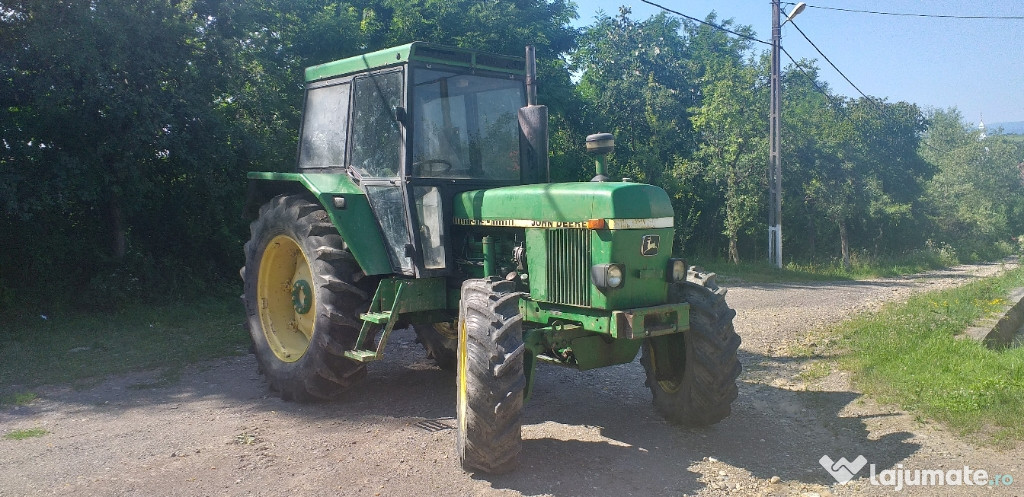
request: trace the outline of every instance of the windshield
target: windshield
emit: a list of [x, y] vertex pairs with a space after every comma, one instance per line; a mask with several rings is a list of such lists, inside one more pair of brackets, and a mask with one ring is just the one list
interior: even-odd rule
[[412, 175], [423, 177], [465, 178], [518, 181], [520, 177], [519, 152], [518, 109], [525, 104], [523, 81], [498, 77], [485, 77], [444, 70], [417, 68], [413, 73], [412, 108], [413, 130]]

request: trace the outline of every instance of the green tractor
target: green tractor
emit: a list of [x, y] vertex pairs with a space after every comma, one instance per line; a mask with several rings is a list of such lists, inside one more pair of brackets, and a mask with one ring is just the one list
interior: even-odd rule
[[366, 375], [366, 363], [382, 358], [392, 329], [412, 327], [439, 367], [457, 370], [457, 452], [466, 471], [510, 472], [519, 462], [523, 405], [530, 395], [538, 361], [585, 370], [633, 362], [639, 351], [656, 411], [674, 424], [706, 426], [727, 417], [737, 393], [739, 335], [714, 275], [672, 257], [674, 215], [668, 195], [659, 187], [605, 178], [604, 157], [615, 146], [611, 134], [590, 135], [585, 146], [597, 157], [597, 176], [588, 183], [549, 183], [546, 107], [536, 105], [535, 64], [532, 46], [519, 58], [418, 42], [307, 68], [304, 107], [296, 173], [250, 172], [248, 210], [253, 219], [242, 272], [247, 322], [260, 368], [272, 388], [288, 401], [333, 399]]

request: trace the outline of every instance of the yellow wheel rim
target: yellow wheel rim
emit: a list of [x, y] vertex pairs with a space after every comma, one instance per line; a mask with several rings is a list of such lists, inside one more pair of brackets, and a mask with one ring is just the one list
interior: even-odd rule
[[287, 235], [279, 235], [271, 240], [264, 251], [260, 264], [257, 285], [257, 294], [259, 305], [259, 315], [264, 334], [273, 353], [283, 362], [294, 362], [301, 358], [308, 348], [314, 332], [316, 309], [315, 292], [309, 263], [297, 242]]
[[457, 322], [443, 322], [441, 323], [435, 323], [433, 326], [434, 330], [445, 339], [458, 339]]
[[468, 372], [467, 341], [467, 333], [466, 324], [464, 319], [460, 319], [458, 325], [458, 353], [457, 357], [458, 363], [458, 420], [460, 424], [460, 433], [465, 435], [467, 428], [468, 389], [467, 376]]

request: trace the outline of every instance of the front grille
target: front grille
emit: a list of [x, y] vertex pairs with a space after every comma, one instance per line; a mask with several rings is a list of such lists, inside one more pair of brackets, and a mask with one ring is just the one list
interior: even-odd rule
[[547, 298], [553, 302], [581, 306], [589, 306], [591, 281], [590, 272], [591, 235], [589, 230], [581, 229], [552, 229], [547, 231]]

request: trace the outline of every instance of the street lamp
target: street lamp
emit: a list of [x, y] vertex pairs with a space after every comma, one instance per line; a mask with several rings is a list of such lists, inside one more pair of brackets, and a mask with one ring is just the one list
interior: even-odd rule
[[782, 24], [783, 26], [786, 22], [790, 21], [803, 11], [806, 7], [806, 3], [800, 2], [795, 5], [793, 9], [786, 19]]
[[780, 111], [781, 105], [780, 60], [781, 26], [803, 11], [806, 6], [804, 2], [798, 3], [793, 9], [784, 22], [780, 23], [780, 0], [772, 0], [772, 35], [770, 89], [771, 94], [770, 101], [769, 123], [770, 141], [770, 160], [769, 181], [770, 195], [769, 218], [769, 260], [778, 268], [782, 268], [782, 232], [781, 223], [782, 215], [781, 204], [782, 190], [780, 150], [781, 144], [781, 132]]

